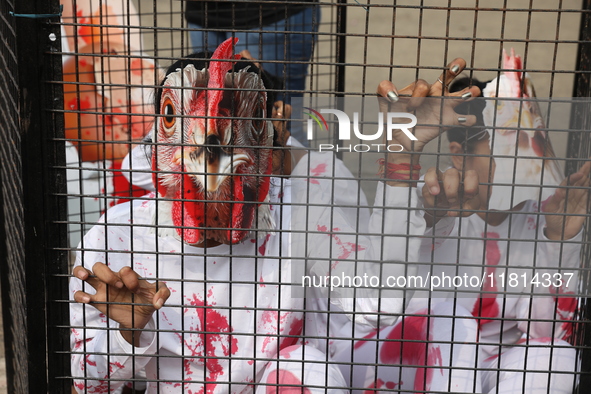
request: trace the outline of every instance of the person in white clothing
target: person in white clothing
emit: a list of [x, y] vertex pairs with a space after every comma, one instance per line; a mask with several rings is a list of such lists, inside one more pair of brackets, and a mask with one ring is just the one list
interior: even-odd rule
[[[577, 291], [583, 226], [586, 219], [591, 161], [586, 160], [579, 170], [565, 179], [550, 198], [540, 203], [530, 200], [517, 202], [510, 211], [490, 211], [488, 204], [494, 183], [495, 161], [489, 144], [495, 130], [485, 129], [481, 116], [485, 103], [472, 101], [456, 108], [457, 112], [477, 114], [480, 127], [460, 127], [447, 130], [453, 167], [443, 174], [434, 168], [425, 173], [424, 187], [418, 189], [425, 211], [427, 229], [420, 248], [418, 276], [431, 279], [432, 288], [416, 292], [406, 309], [404, 317], [391, 327], [371, 331], [354, 344], [354, 362], [358, 364], [346, 378], [352, 379], [354, 387], [365, 390], [396, 389], [401, 392], [508, 393], [572, 393], [575, 387], [576, 351], [569, 343], [577, 301], [574, 295]], [[457, 183], [459, 179], [467, 180], [474, 177], [479, 179], [478, 190]], [[377, 363], [378, 368], [368, 367], [363, 363]], [[473, 201], [470, 208], [464, 201]]]

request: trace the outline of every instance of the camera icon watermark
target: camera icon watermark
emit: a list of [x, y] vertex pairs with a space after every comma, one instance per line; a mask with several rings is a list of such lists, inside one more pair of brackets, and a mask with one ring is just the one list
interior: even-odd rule
[[[350, 117], [344, 110], [323, 108], [318, 111], [309, 107], [304, 107], [304, 115], [309, 117], [306, 121], [306, 135], [308, 140], [311, 141], [315, 139], [315, 129], [319, 129], [322, 132], [330, 132], [328, 124], [323, 114], [332, 114], [336, 117], [338, 124], [338, 136], [339, 144], [331, 143], [322, 143], [318, 145], [319, 152], [328, 151], [334, 151], [339, 152], [343, 151], [354, 152], [401, 152], [405, 149], [401, 144], [395, 143], [365, 143], [365, 141], [371, 141], [382, 140], [385, 131], [387, 140], [388, 141], [392, 140], [393, 131], [398, 130], [402, 131], [406, 137], [413, 141], [417, 140], [411, 130], [417, 124], [417, 120], [416, 116], [410, 113], [402, 112], [379, 112], [377, 118], [377, 131], [372, 134], [367, 134], [367, 127], [362, 131], [359, 112], [353, 111], [353, 122]], [[359, 143], [350, 143], [353, 136], [362, 142]]]

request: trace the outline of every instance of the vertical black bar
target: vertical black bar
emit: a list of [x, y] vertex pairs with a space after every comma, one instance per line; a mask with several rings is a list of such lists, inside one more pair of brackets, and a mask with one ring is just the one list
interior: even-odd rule
[[19, 157], [15, 146], [18, 142], [18, 84], [16, 79], [18, 67], [16, 58], [14, 54], [16, 50], [16, 35], [14, 19], [10, 17], [10, 12], [14, 12], [14, 1], [9, 0], [0, 2], [0, 32], [2, 39], [0, 43], [0, 60], [3, 70], [0, 74], [0, 132], [3, 142], [0, 146], [0, 203], [0, 278], [1, 282], [5, 346], [7, 385], [8, 392], [13, 393], [20, 392], [16, 390], [23, 385], [14, 380], [14, 371], [21, 365], [23, 358], [15, 354], [23, 341], [14, 330], [16, 326], [15, 320], [23, 321], [23, 313], [17, 313], [20, 298], [22, 297], [23, 291], [11, 275], [15, 270], [9, 269], [20, 256], [18, 254], [19, 246], [22, 247], [22, 222], [21, 218], [22, 204], [20, 197], [20, 180], [15, 174], [18, 170], [20, 163]]
[[[1, 287], [2, 309], [6, 367], [7, 387], [8, 393], [16, 392], [12, 378], [14, 374], [14, 365], [12, 361], [14, 358], [14, 350], [12, 346], [15, 342], [12, 333], [13, 321], [12, 312], [12, 302], [10, 290], [10, 282], [8, 278], [8, 255], [7, 238], [5, 228], [6, 218], [5, 220], [4, 209], [0, 209], [0, 240], [4, 240], [0, 244], [0, 277]], [[4, 193], [0, 193], [0, 207], [4, 207], [7, 205], [4, 197]], [[0, 190], [4, 189], [3, 183], [3, 175], [0, 171]], [[2, 89], [5, 94], [6, 90]], [[5, 158], [3, 154], [1, 158]]]
[[[44, 79], [43, 113], [44, 125], [42, 137], [45, 201], [45, 241], [47, 246], [45, 250], [47, 275], [46, 279], [47, 309], [46, 332], [47, 340], [47, 349], [48, 393], [70, 393], [72, 385], [70, 368], [69, 339], [70, 335], [69, 322], [69, 304], [65, 301], [69, 300], [68, 281], [70, 248], [78, 245], [69, 245], [68, 228], [66, 163], [65, 134], [64, 116], [62, 111], [64, 107], [62, 64], [62, 56], [56, 53], [61, 52], [60, 25], [55, 23], [60, 20], [56, 18], [42, 30], [42, 38], [46, 39], [53, 32], [59, 39], [46, 41], [47, 45], [46, 53], [42, 55], [45, 66]], [[58, 9], [60, 0], [51, 0], [54, 10]]]
[[584, 0], [583, 2], [581, 20], [578, 54], [575, 78], [574, 91], [573, 93], [574, 97], [591, 97], [591, 0]]
[[[9, 269], [21, 287], [22, 305], [13, 305], [24, 321], [12, 320], [13, 325], [24, 324], [20, 327], [10, 327], [17, 342], [16, 347], [23, 349], [13, 354], [15, 365], [14, 376], [16, 393], [47, 392], [46, 349], [45, 323], [46, 319], [44, 285], [46, 277], [44, 263], [43, 244], [43, 191], [38, 189], [33, 192], [25, 183], [27, 179], [35, 179], [38, 186], [42, 177], [41, 159], [42, 146], [41, 133], [42, 123], [41, 115], [42, 109], [38, 94], [44, 89], [40, 84], [43, 64], [41, 54], [44, 50], [39, 41], [41, 20], [17, 16], [16, 25], [19, 96], [19, 118], [20, 145], [17, 149], [21, 160], [21, 173], [24, 234], [22, 256]], [[29, 1], [15, 3], [16, 14], [31, 15], [40, 13], [43, 7], [39, 7], [38, 1]], [[38, 320], [33, 322], [28, 318], [33, 314]], [[31, 210], [34, 206], [36, 213], [33, 218]], [[7, 183], [15, 181], [6, 179]]]
[[[48, 309], [48, 302], [52, 296], [49, 291], [54, 289], [55, 284], [49, 285], [57, 268], [68, 261], [62, 257], [62, 261], [55, 258], [56, 239], [65, 235], [65, 225], [54, 224], [63, 212], [52, 200], [61, 187], [65, 190], [64, 171], [53, 170], [57, 161], [56, 155], [61, 148], [60, 158], [65, 162], [63, 143], [54, 145], [51, 139], [56, 137], [55, 129], [60, 116], [49, 110], [62, 107], [61, 86], [49, 86], [48, 81], [61, 81], [61, 56], [52, 53], [60, 50], [60, 25], [50, 23], [59, 21], [60, 6], [58, 0], [31, 0], [15, 2], [16, 54], [18, 69], [19, 145], [15, 147], [20, 160], [20, 174], [14, 174], [10, 179], [4, 178], [4, 184], [21, 182], [20, 199], [22, 203], [21, 222], [22, 228], [17, 229], [23, 237], [20, 243], [22, 249], [11, 251], [16, 254], [8, 268], [12, 306], [18, 317], [13, 316], [10, 327], [4, 327], [12, 332], [12, 361], [11, 393], [31, 393], [66, 392], [63, 387], [49, 385], [49, 376], [55, 376], [56, 358], [47, 351], [65, 344], [48, 327], [48, 312], [55, 312], [56, 308]], [[57, 317], [67, 321], [67, 314]], [[49, 13], [57, 16], [47, 17]]]
[[[591, 98], [591, 0], [583, 0], [580, 32], [575, 79], [573, 93], [573, 97]], [[568, 138], [567, 153], [567, 158], [584, 158], [590, 153], [585, 150], [588, 146], [588, 136], [583, 135], [591, 126], [591, 121], [587, 105], [580, 105], [574, 104], [571, 113], [571, 131]], [[581, 375], [577, 392], [584, 393], [591, 384], [591, 350], [589, 346], [591, 342], [591, 299], [587, 298], [583, 304], [583, 308], [579, 333], [577, 333], [578, 341], [577, 345], [582, 346], [581, 357]], [[585, 265], [583, 273], [585, 282], [589, 280], [588, 266], [589, 246], [585, 244], [583, 258]], [[567, 161], [566, 174], [574, 173], [581, 162], [573, 161]]]
[[336, 71], [335, 85], [336, 97], [344, 97], [345, 83], [345, 73], [346, 51], [347, 16], [347, 0], [338, 0], [336, 28], [337, 32], [336, 41], [336, 61], [337, 63], [335, 73]]
[[[344, 97], [345, 89], [346, 38], [347, 28], [347, 0], [338, 0], [337, 10], [336, 27], [337, 32], [336, 39], [336, 63], [337, 61], [335, 72], [335, 97], [339, 98]], [[341, 144], [337, 133], [333, 133], [333, 145], [338, 146]], [[338, 107], [342, 101], [337, 99], [337, 106], [340, 111], [344, 108]], [[337, 152], [337, 157], [342, 160], [342, 152]]]
[[[591, 97], [591, 0], [584, 0], [582, 8], [579, 43], [576, 69], [573, 93], [573, 97]], [[578, 153], [581, 145], [581, 132], [569, 132], [567, 151], [567, 157], [574, 157], [570, 154]], [[584, 130], [583, 125], [585, 114], [579, 113], [579, 109], [585, 106], [574, 106], [573, 113], [571, 113], [571, 129], [576, 130]], [[567, 162], [566, 173], [569, 174], [576, 171], [576, 163], [571, 163]]]

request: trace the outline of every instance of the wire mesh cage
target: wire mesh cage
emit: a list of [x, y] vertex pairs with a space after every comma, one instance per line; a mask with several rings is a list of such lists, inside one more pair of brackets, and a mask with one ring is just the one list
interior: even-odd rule
[[40, 0], [22, 4], [8, 1], [2, 4], [2, 130], [6, 143], [0, 148], [2, 197], [2, 295], [10, 392], [99, 393], [362, 392], [585, 393], [590, 377], [588, 278], [589, 240], [588, 216], [591, 37], [591, 5], [588, 0], [335, 1], [250, 1]]

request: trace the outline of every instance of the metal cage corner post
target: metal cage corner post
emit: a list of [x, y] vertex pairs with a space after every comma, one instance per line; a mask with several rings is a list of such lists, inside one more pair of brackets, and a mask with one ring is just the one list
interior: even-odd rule
[[[582, 8], [580, 32], [573, 93], [573, 97], [580, 98], [584, 98], [591, 97], [591, 0], [585, 0]], [[568, 157], [579, 157], [582, 141], [586, 138], [579, 132], [570, 132], [568, 138]], [[578, 107], [574, 107], [572, 115], [572, 122], [571, 127], [575, 130], [589, 130], [590, 126], [589, 114], [581, 113], [577, 113]], [[566, 170], [567, 174], [576, 171], [576, 163], [568, 162]]]
[[[591, 97], [591, 0], [583, 0], [577, 62], [573, 93], [574, 98], [586, 98]], [[571, 114], [571, 129], [576, 131], [569, 132], [567, 152], [568, 158], [582, 158], [589, 154], [585, 149], [589, 147], [591, 124], [591, 115], [588, 110], [587, 106], [579, 106], [575, 105]], [[591, 352], [588, 347], [591, 342], [591, 298], [584, 299], [581, 321], [582, 329], [578, 339], [583, 347], [581, 354], [581, 376], [579, 386], [579, 392], [583, 392], [581, 388], [588, 387], [591, 383]], [[589, 280], [589, 245], [584, 245], [583, 260], [584, 267], [583, 280], [587, 280], [586, 286]], [[578, 167], [577, 160], [567, 161], [566, 171], [567, 175], [576, 171]], [[586, 230], [589, 231], [589, 223]]]
[[54, 378], [65, 366], [55, 356], [67, 347], [67, 335], [56, 334], [57, 328], [67, 314], [67, 305], [53, 304], [51, 300], [62, 299], [67, 292], [67, 283], [52, 275], [65, 272], [67, 268], [67, 252], [63, 243], [67, 234], [64, 220], [66, 207], [64, 198], [59, 197], [65, 190], [65, 170], [54, 169], [58, 163], [65, 163], [63, 140], [62, 114], [51, 111], [62, 107], [62, 86], [49, 81], [61, 81], [60, 26], [54, 22], [59, 21], [60, 9], [59, 0], [5, 1], [2, 6], [3, 41], [2, 54], [4, 65], [2, 95], [6, 105], [2, 107], [6, 114], [2, 131], [4, 143], [0, 149], [3, 216], [3, 262], [0, 276], [2, 281], [4, 324], [6, 342], [8, 393], [68, 392], [56, 386]]

